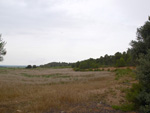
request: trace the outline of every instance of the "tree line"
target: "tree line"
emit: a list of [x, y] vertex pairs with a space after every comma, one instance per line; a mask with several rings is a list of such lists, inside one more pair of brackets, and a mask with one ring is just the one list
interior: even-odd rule
[[41, 65], [39, 66], [43, 68], [45, 67], [47, 68], [50, 67], [48, 68], [55, 67], [71, 67], [72, 63], [60, 62], [52, 62], [47, 64]]
[[127, 96], [129, 97], [128, 100], [129, 101], [131, 102], [133, 106], [132, 106], [135, 110], [139, 110], [143, 113], [150, 113], [150, 16], [148, 20], [148, 21], [145, 22], [144, 25], [137, 29], [137, 38], [136, 40], [132, 40], [130, 44], [132, 48], [127, 50], [129, 51], [121, 53], [119, 52], [118, 52], [113, 55], [107, 55], [107, 54], [103, 57], [101, 57], [97, 59], [93, 59], [91, 58], [87, 60], [75, 62], [72, 66], [74, 68], [82, 69], [97, 68], [103, 66], [119, 66], [117, 67], [126, 66], [136, 66], [136, 77], [138, 81], [138, 83], [133, 84], [131, 89], [128, 91]]
[[91, 58], [87, 60], [75, 62], [72, 66], [74, 68], [82, 69], [97, 68], [103, 66], [115, 66], [119, 67], [126, 66], [136, 66], [136, 77], [138, 81], [138, 83], [133, 84], [132, 88], [128, 91], [127, 96], [129, 97], [128, 99], [132, 104], [134, 108], [134, 109], [139, 110], [144, 113], [150, 113], [150, 16], [148, 20], [148, 21], [145, 22], [144, 25], [137, 29], [137, 38], [136, 40], [132, 40], [130, 44], [131, 46], [131, 47], [127, 52], [123, 52], [123, 53], [118, 52], [113, 55], [107, 55], [107, 54], [103, 57], [101, 57], [97, 59], [93, 59]]
[[75, 62], [77, 63], [72, 64], [72, 68], [84, 69], [97, 68], [102, 67], [106, 67], [110, 66], [117, 67], [132, 66], [135, 66], [136, 64], [136, 60], [134, 59], [133, 58], [131, 54], [131, 49], [127, 49], [129, 50], [126, 52], [120, 53], [122, 52], [117, 52], [113, 55], [108, 55], [107, 53], [104, 57], [102, 56], [99, 58], [95, 59], [91, 58], [86, 60]]

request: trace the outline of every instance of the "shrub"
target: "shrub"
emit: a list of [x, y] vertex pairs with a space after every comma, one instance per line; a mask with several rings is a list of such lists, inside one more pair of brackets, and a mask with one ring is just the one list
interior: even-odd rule
[[125, 111], [130, 111], [135, 110], [134, 104], [123, 104], [119, 106], [115, 105], [112, 106], [113, 109], [124, 111], [127, 112]]
[[112, 71], [116, 73], [116, 78], [114, 79], [118, 80], [122, 77], [127, 76], [131, 76], [129, 77], [135, 78], [135, 73], [132, 69], [126, 68], [128, 69], [114, 69], [116, 70]]
[[139, 106], [138, 95], [141, 89], [141, 85], [138, 83], [134, 84], [132, 84], [132, 88], [128, 90], [126, 97], [128, 101], [132, 102], [136, 104], [136, 106]]
[[29, 65], [25, 68], [27, 69], [31, 69], [32, 67], [33, 66]]
[[137, 84], [133, 84], [132, 88], [128, 91], [127, 96], [126, 96], [128, 100], [129, 101], [135, 104], [135, 107], [139, 109], [141, 111], [145, 113], [150, 113], [150, 52], [149, 50], [147, 55], [142, 55], [139, 60], [139, 66], [137, 68], [137, 77], [139, 81], [139, 83]]
[[122, 67], [126, 66], [126, 64], [124, 58], [121, 57], [119, 60], [117, 60], [116, 66], [118, 67]]
[[138, 98], [140, 106], [140, 110], [144, 112], [145, 113], [150, 113], [150, 50], [149, 50], [146, 55], [142, 55], [139, 60], [139, 66], [137, 68], [137, 76], [139, 80], [139, 83], [141, 86], [142, 87], [140, 92], [139, 93]]
[[37, 68], [37, 66], [35, 65], [33, 65], [33, 68]]

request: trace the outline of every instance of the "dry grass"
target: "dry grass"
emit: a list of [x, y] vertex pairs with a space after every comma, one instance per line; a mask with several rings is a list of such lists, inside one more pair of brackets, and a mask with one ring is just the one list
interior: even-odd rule
[[[97, 102], [97, 103], [101, 101], [111, 105], [112, 104], [119, 104], [123, 101], [124, 101], [122, 96], [120, 99], [120, 95], [123, 95], [124, 92], [119, 91], [121, 82], [115, 80], [115, 78], [114, 73], [110, 72], [75, 72], [71, 69], [34, 69], [30, 70], [26, 69], [9, 69], [5, 70], [1, 69], [0, 72], [0, 113], [20, 113], [18, 112], [27, 113], [38, 113], [55, 112], [66, 111], [70, 112], [78, 106], [83, 105], [85, 105], [92, 102]], [[68, 76], [66, 77], [50, 77], [46, 78], [41, 76], [58, 74], [59, 72], [59, 76]], [[29, 75], [34, 75], [34, 77], [24, 76], [22, 76], [22, 73]]]

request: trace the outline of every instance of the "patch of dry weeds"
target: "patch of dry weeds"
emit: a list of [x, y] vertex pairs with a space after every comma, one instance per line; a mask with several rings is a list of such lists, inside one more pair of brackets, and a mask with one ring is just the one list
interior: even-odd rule
[[[113, 79], [115, 78], [114, 73], [110, 72], [74, 72], [73, 70], [69, 69], [46, 69], [40, 70], [42, 69], [31, 70], [21, 69], [15, 70], [7, 70], [7, 73], [0, 74], [0, 111], [3, 113], [9, 113], [7, 112], [15, 113], [19, 112], [28, 113], [40, 113], [53, 111], [57, 112], [64, 111], [73, 112], [75, 108], [80, 108], [79, 106], [83, 105], [85, 106], [92, 102], [97, 103], [101, 102], [106, 103], [110, 105], [114, 104], [118, 104], [122, 103], [124, 98], [123, 96], [124, 92], [120, 91], [120, 82]], [[65, 77], [60, 79], [59, 77], [55, 78], [55, 79], [51, 77], [46, 79], [42, 77], [28, 77], [20, 76], [21, 73], [25, 73], [31, 75], [39, 76], [44, 75], [48, 75], [52, 74], [61, 73], [61, 75], [66, 75], [71, 77], [72, 79], [65, 78]], [[122, 87], [124, 87], [123, 84]]]

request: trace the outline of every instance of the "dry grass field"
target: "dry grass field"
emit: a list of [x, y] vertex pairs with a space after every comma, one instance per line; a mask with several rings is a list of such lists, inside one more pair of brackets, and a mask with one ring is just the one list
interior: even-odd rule
[[116, 76], [114, 72], [102, 71], [75, 72], [71, 68], [65, 69], [51, 69], [47, 68], [27, 69], [8, 69], [2, 68], [0, 71], [0, 113], [53, 113], [51, 112], [58, 113], [83, 113], [83, 112], [87, 113], [94, 112], [96, 113], [101, 112], [103, 113], [110, 110], [116, 112], [120, 113], [122, 111], [115, 111], [109, 106], [114, 105], [119, 105], [126, 102], [124, 97], [125, 93], [124, 89], [131, 87], [131, 83], [134, 82], [134, 78], [126, 77], [116, 80]]

